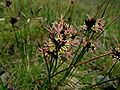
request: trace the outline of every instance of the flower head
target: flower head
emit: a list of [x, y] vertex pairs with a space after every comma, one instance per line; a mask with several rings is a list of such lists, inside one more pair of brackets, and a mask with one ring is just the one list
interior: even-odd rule
[[104, 31], [105, 21], [101, 18], [102, 19], [97, 19], [96, 23], [93, 29], [96, 31]]
[[13, 17], [10, 19], [10, 23], [13, 25], [17, 22], [17, 18]]
[[97, 20], [92, 17], [88, 17], [85, 21], [85, 23], [87, 27], [87, 28], [91, 29], [93, 26], [94, 24], [95, 26], [96, 21]]
[[51, 25], [53, 26], [46, 29], [50, 32], [50, 36], [47, 44], [45, 45], [47, 46], [42, 47], [44, 48], [40, 50], [43, 50], [45, 53], [55, 55], [60, 54], [58, 55], [69, 54], [67, 53], [71, 51], [68, 51], [71, 46], [77, 46], [79, 43], [77, 39], [77, 35], [78, 33], [74, 27], [70, 25], [65, 22], [63, 17], [61, 17], [61, 19], [57, 22], [55, 22]]
[[89, 29], [96, 31], [96, 32], [99, 31], [104, 31], [105, 21], [102, 19], [104, 18], [96, 19], [92, 17], [88, 16], [88, 17], [85, 21], [85, 25], [82, 25], [81, 28], [83, 30], [91, 30]]
[[70, 3], [73, 4], [74, 2], [74, 0], [70, 0]]
[[12, 1], [10, 0], [6, 0], [6, 7], [9, 7], [12, 3]]
[[116, 59], [120, 60], [120, 47], [118, 47], [114, 49], [113, 52], [113, 58], [117, 58]]

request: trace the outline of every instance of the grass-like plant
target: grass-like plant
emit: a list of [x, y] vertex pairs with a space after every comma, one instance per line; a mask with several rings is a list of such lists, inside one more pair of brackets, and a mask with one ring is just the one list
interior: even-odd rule
[[[109, 17], [108, 9], [110, 4], [108, 0], [104, 0], [101, 5], [97, 8], [97, 12], [91, 13], [89, 7], [87, 8], [83, 9], [79, 12], [79, 5], [77, 0], [70, 0], [70, 2], [66, 1], [57, 1], [49, 0], [42, 1], [37, 0], [35, 1], [31, 0], [27, 1], [21, 0], [7, 0], [5, 1], [1, 1], [1, 13], [4, 9], [3, 17], [0, 22], [1, 27], [0, 34], [0, 45], [1, 43], [0, 50], [0, 78], [1, 76], [0, 85], [0, 89], [28, 90], [76, 90], [74, 89], [81, 90], [91, 89], [106, 88], [114, 88], [119, 87], [118, 83], [120, 78], [118, 72], [115, 76], [112, 72], [113, 71], [115, 72], [114, 68], [118, 63], [120, 56], [119, 46], [114, 43], [107, 37], [108, 31], [113, 23], [118, 19], [120, 15], [116, 16], [113, 20], [109, 21], [106, 17], [106, 12]], [[81, 1], [81, 6], [85, 2]], [[86, 9], [89, 11], [86, 14]], [[106, 43], [108, 39], [109, 43]], [[85, 15], [89, 13], [89, 15]]]
[[[80, 25], [79, 31], [78, 31], [71, 25], [66, 22], [68, 21], [65, 21], [63, 16], [61, 17], [59, 21], [54, 22], [51, 27], [48, 27], [47, 29], [50, 33], [50, 34], [47, 40], [43, 41], [42, 44], [41, 48], [39, 48], [40, 52], [43, 54], [44, 62], [46, 66], [47, 76], [44, 84], [46, 88], [51, 89], [53, 88], [53, 84], [55, 89], [62, 85], [66, 85], [72, 77], [78, 66], [96, 60], [101, 57], [109, 55], [111, 55], [111, 54], [119, 57], [118, 53], [120, 52], [116, 50], [114, 53], [114, 51], [110, 51], [106, 53], [89, 60], [85, 61], [82, 60], [84, 57], [86, 53], [93, 52], [93, 55], [96, 51], [95, 48], [95, 43], [96, 41], [104, 31], [105, 30], [107, 29], [109, 25], [107, 26], [105, 26], [105, 21], [103, 20], [103, 16], [105, 12], [105, 11], [104, 11], [101, 17], [102, 18], [97, 19], [95, 18], [96, 16], [93, 17], [89, 16], [88, 17], [85, 21], [85, 25], [81, 26]], [[104, 9], [105, 10], [106, 10], [107, 7], [108, 5], [108, 2]], [[73, 3], [74, 2], [70, 3], [73, 4]], [[104, 76], [103, 80], [105, 78]], [[102, 7], [101, 5], [101, 7], [100, 10]], [[70, 16], [68, 19], [69, 20]], [[54, 84], [55, 82], [55, 86]], [[115, 54], [116, 53], [118, 54]]]

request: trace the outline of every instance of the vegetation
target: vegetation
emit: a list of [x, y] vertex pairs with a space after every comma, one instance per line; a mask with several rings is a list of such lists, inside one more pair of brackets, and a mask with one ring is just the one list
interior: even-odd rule
[[120, 0], [58, 0], [1, 0], [0, 3], [0, 90], [102, 90], [120, 90], [120, 72], [119, 68], [120, 66], [119, 62], [120, 58], [120, 35], [119, 37], [120, 31], [120, 9], [119, 11], [120, 4]]

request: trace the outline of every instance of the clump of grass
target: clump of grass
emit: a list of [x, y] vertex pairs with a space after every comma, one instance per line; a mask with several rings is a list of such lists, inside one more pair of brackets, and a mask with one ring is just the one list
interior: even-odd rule
[[[105, 13], [104, 11], [101, 18], [99, 19], [97, 19], [93, 17], [88, 16], [88, 17], [85, 21], [85, 25], [81, 26], [80, 31], [82, 32], [76, 32], [74, 28], [71, 28], [72, 26], [66, 23], [62, 17], [60, 21], [53, 23], [52, 27], [47, 28], [50, 33], [49, 39], [47, 39], [47, 43], [45, 40], [45, 47], [43, 41], [42, 43], [42, 48], [38, 49], [43, 53], [43, 58], [44, 58], [47, 70], [48, 76], [46, 76], [47, 80], [44, 84], [46, 88], [51, 89], [54, 84], [54, 78], [55, 80], [55, 88], [60, 86], [62, 85], [66, 85], [71, 78], [72, 80], [73, 75], [77, 68], [77, 66], [96, 60], [101, 57], [114, 54], [115, 56], [116, 54], [112, 51], [107, 53], [96, 57], [87, 61], [83, 61], [82, 59], [84, 58], [85, 54], [90, 52], [91, 51], [96, 52], [94, 44], [99, 36], [104, 32], [105, 28], [105, 23], [103, 19], [103, 14]], [[68, 54], [73, 55], [68, 58], [67, 57], [66, 52], [66, 50]], [[63, 62], [63, 57], [67, 59]], [[80, 37], [79, 34], [79, 33], [82, 33]], [[77, 36], [77, 40], [73, 40], [76, 38]], [[71, 50], [70, 54], [68, 51], [68, 50], [70, 51]], [[81, 41], [78, 40], [81, 38]], [[75, 43], [73, 42], [70, 41], [75, 41]], [[57, 77], [58, 75], [59, 77], [59, 78]], [[71, 49], [72, 47], [72, 51]], [[119, 53], [118, 51], [117, 53]], [[118, 54], [117, 56], [119, 56]], [[64, 64], [64, 68], [63, 66]]]
[[[84, 15], [90, 13], [88, 8], [83, 9], [79, 8], [79, 1], [73, 0], [61, 2], [61, 1], [46, 0], [46, 2], [37, 0], [36, 1], [30, 0], [31, 1], [17, 0], [7, 0], [1, 3], [3, 6], [5, 11], [2, 16], [4, 16], [0, 24], [3, 26], [0, 31], [0, 45], [1, 43], [0, 50], [0, 74], [6, 76], [5, 72], [9, 73], [6, 80], [1, 79], [0, 84], [1, 82], [0, 89], [7, 88], [20, 90], [24, 89], [33, 90], [33, 89], [38, 90], [38, 89], [43, 90], [56, 90], [73, 89], [77, 89], [98, 88], [94, 86], [99, 86], [110, 81], [114, 82], [120, 78], [119, 77], [111, 79], [105, 82], [106, 76], [112, 78], [111, 73], [114, 69], [115, 65], [118, 64], [119, 58], [119, 46], [110, 48], [106, 45], [107, 41], [106, 38], [108, 33], [107, 33], [111, 25], [118, 19], [119, 15], [114, 19], [107, 24], [106, 16], [105, 16], [108, 11], [109, 6], [109, 2], [106, 0], [104, 0], [102, 4], [97, 8], [98, 10], [95, 14], [95, 12], [91, 15]], [[104, 77], [97, 83], [95, 82], [95, 78], [97, 75], [101, 75], [101, 72]], [[82, 0], [81, 3], [85, 3]], [[114, 47], [114, 44], [110, 45]], [[109, 66], [105, 65], [109, 63]], [[7, 82], [4, 85], [3, 82]]]

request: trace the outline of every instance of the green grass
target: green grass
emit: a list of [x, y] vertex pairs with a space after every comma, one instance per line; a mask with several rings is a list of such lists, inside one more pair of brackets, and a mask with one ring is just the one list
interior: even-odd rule
[[[48, 82], [47, 71], [46, 65], [42, 54], [40, 54], [38, 48], [42, 46], [42, 42], [49, 37], [49, 32], [45, 29], [50, 25], [51, 27], [53, 22], [58, 20], [61, 16], [61, 15], [65, 16], [65, 19], [69, 24], [74, 26], [79, 32], [80, 30], [79, 27], [84, 24], [84, 21], [87, 17], [87, 15], [94, 16], [104, 0], [76, 0], [72, 5], [69, 0], [16, 0], [12, 0], [12, 3], [9, 8], [5, 6], [5, 0], [0, 0], [0, 19], [6, 19], [4, 20], [0, 20], [0, 75], [2, 70], [9, 73], [9, 79], [7, 80], [8, 84], [7, 85], [5, 87], [0, 79], [0, 90], [7, 90], [7, 86], [8, 85], [11, 88], [15, 88], [15, 90], [45, 90], [52, 88], [52, 90], [76, 90], [74, 89], [80, 90], [85, 89], [91, 86], [96, 84], [95, 80], [98, 75], [103, 75], [105, 76], [112, 66], [115, 60], [113, 60], [112, 56], [107, 56], [97, 59], [96, 61], [90, 62], [86, 64], [80, 65], [74, 69], [76, 71], [71, 74], [72, 69], [68, 69], [68, 70], [56, 75], [56, 76], [51, 79], [52, 85]], [[97, 40], [96, 44], [97, 46], [96, 53], [90, 53], [88, 52], [84, 55], [84, 51], [78, 54], [77, 59], [78, 59], [77, 63], [87, 60], [105, 53], [110, 50], [113, 46], [117, 46], [120, 41], [120, 17], [118, 17], [113, 24], [109, 26], [106, 30]], [[105, 13], [103, 17], [106, 22], [106, 26], [113, 21], [113, 19], [120, 14], [119, 6], [120, 7], [120, 0], [108, 0], [109, 4]], [[108, 75], [111, 79], [119, 77], [120, 72], [119, 69], [119, 62]], [[14, 27], [10, 22], [11, 17], [19, 17]], [[67, 60], [58, 70], [58, 71], [62, 70], [67, 67], [68, 67], [70, 62]], [[105, 3], [96, 18], [100, 18], [105, 9], [107, 4], [107, 3]], [[119, 84], [118, 86], [119, 78], [118, 80], [113, 81], [118, 89], [119, 90]], [[98, 86], [94, 88], [93, 87], [88, 90], [99, 90]], [[82, 35], [80, 31], [80, 37]], [[63, 75], [63, 80], [61, 79]], [[50, 84], [50, 88], [48, 88]], [[70, 20], [67, 19], [70, 18]], [[55, 66], [52, 67], [55, 68]]]

